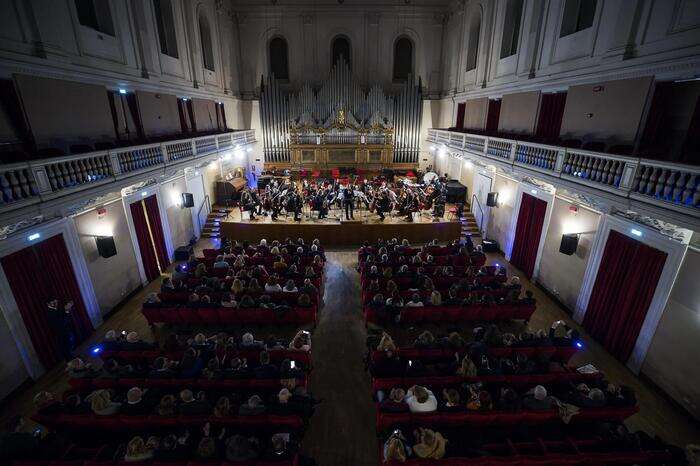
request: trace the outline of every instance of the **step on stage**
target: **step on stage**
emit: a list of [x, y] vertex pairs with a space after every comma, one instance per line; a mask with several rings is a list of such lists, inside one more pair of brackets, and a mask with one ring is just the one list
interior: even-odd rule
[[309, 218], [308, 212], [303, 215], [301, 221], [295, 222], [292, 215], [280, 215], [276, 221], [272, 221], [270, 217], [256, 216], [255, 220], [242, 219], [239, 209], [235, 209], [221, 223], [221, 234], [233, 240], [247, 240], [255, 243], [262, 238], [277, 239], [301, 237], [307, 239], [318, 238], [324, 246], [359, 246], [365, 241], [373, 242], [380, 238], [386, 239], [395, 238], [401, 239], [406, 238], [413, 244], [425, 243], [435, 238], [442, 242], [451, 241], [460, 238], [461, 226], [458, 221], [449, 221], [444, 218], [434, 221], [427, 211], [416, 217], [414, 222], [407, 222], [406, 217], [388, 216], [382, 223], [377, 215], [364, 210], [355, 212], [355, 220], [347, 221], [339, 219], [338, 211], [331, 211], [329, 218], [318, 220], [316, 211], [313, 218]]

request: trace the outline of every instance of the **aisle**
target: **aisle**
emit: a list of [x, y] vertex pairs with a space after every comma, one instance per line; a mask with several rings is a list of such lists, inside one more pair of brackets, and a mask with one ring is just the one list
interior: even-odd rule
[[317, 408], [304, 439], [303, 451], [314, 458], [319, 466], [374, 466], [378, 464], [377, 443], [375, 431], [375, 410], [370, 396], [371, 390], [369, 377], [365, 370], [363, 361], [366, 333], [360, 309], [359, 277], [355, 269], [357, 255], [355, 250], [326, 252], [327, 260], [325, 272], [326, 279], [324, 297], [325, 304], [319, 315], [317, 326], [313, 336], [313, 371], [311, 377], [311, 389], [315, 397], [323, 401]]

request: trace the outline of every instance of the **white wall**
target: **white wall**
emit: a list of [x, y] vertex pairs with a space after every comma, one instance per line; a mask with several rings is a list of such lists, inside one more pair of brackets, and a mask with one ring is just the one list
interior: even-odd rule
[[[542, 253], [537, 281], [554, 295], [566, 306], [571, 310], [575, 309], [592, 246], [600, 217], [599, 213], [578, 205], [578, 213], [573, 213], [568, 209], [573, 203], [559, 197], [555, 197], [549, 225]], [[585, 233], [579, 237], [578, 247], [576, 253], [570, 256], [559, 252], [562, 234]]]
[[[101, 219], [97, 209], [88, 211], [73, 218], [100, 309], [102, 316], [109, 312], [132, 292], [141, 286], [141, 280], [122, 202], [108, 203], [104, 208], [106, 212]], [[114, 236], [117, 254], [109, 258], [104, 258], [99, 255], [94, 236]]]
[[394, 41], [401, 36], [408, 36], [414, 44], [414, 76], [422, 78], [426, 93], [437, 95], [441, 87], [439, 80], [440, 72], [444, 5], [438, 3], [434, 6], [427, 2], [420, 6], [398, 7], [394, 4], [378, 2], [371, 4], [351, 2], [344, 4], [308, 5], [308, 9], [296, 5], [287, 7], [282, 2], [270, 9], [269, 4], [260, 2], [240, 2], [243, 6], [237, 6], [237, 28], [242, 46], [240, 53], [240, 91], [245, 96], [259, 95], [260, 77], [269, 73], [269, 62], [267, 44], [275, 36], [283, 36], [288, 43], [289, 83], [293, 88], [307, 82], [317, 83], [323, 80], [331, 69], [331, 43], [334, 37], [342, 35], [350, 39], [352, 70], [360, 85], [380, 84], [385, 88], [392, 86]]
[[[597, 83], [614, 80], [652, 76], [658, 79], [675, 79], [700, 75], [700, 10], [695, 2], [620, 0], [598, 1], [592, 27], [560, 38], [564, 1], [538, 0], [525, 0], [516, 55], [500, 59], [500, 49], [506, 0], [477, 0], [466, 2], [449, 20], [444, 30], [442, 75], [443, 95], [451, 95], [459, 102], [483, 96], [497, 97], [514, 92], [533, 90], [566, 90], [570, 85]], [[472, 15], [481, 15], [481, 30], [476, 70], [466, 71], [466, 56]]]
[[0, 315], [0, 341], [3, 342], [0, 346], [0, 400], [4, 398], [29, 378], [29, 376], [14, 339], [10, 331], [4, 315]]
[[700, 360], [697, 356], [698, 341], [700, 337], [700, 287], [698, 287], [698, 276], [700, 276], [700, 251], [691, 248], [687, 252], [663, 314], [656, 330], [641, 370], [649, 378], [689, 411], [696, 419], [700, 419]]
[[190, 209], [181, 207], [181, 194], [188, 191], [184, 176], [173, 181], [169, 181], [161, 185], [161, 198], [164, 205], [160, 207], [165, 209], [167, 216], [170, 228], [173, 246], [175, 248], [188, 244], [194, 233], [192, 215]]

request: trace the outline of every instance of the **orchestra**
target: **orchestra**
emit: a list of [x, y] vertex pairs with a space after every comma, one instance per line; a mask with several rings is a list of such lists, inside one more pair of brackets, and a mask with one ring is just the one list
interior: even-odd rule
[[246, 188], [241, 195], [241, 209], [250, 213], [250, 219], [255, 220], [255, 214], [265, 216], [270, 215], [272, 220], [277, 220], [282, 212], [288, 215], [293, 215], [295, 221], [301, 221], [303, 210], [308, 209], [308, 218], [317, 218], [321, 220], [328, 218], [333, 210], [339, 221], [344, 215], [346, 220], [353, 220], [356, 210], [376, 214], [380, 221], [384, 221], [387, 215], [403, 216], [407, 222], [412, 222], [415, 213], [429, 210], [434, 218], [440, 218], [445, 214], [446, 188], [444, 182], [436, 176], [433, 178], [426, 178], [423, 183], [414, 183], [406, 179], [396, 182], [392, 182], [380, 177], [371, 180], [355, 178], [342, 185], [337, 179], [312, 181], [305, 179], [295, 182], [288, 178], [274, 179], [259, 193], [256, 189]]

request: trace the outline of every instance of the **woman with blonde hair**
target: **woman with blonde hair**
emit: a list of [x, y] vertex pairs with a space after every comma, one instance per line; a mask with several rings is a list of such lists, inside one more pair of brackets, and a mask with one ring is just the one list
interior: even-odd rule
[[397, 435], [393, 435], [385, 442], [384, 449], [384, 461], [386, 462], [393, 461], [401, 463], [405, 462], [407, 458], [406, 448], [402, 439]]
[[244, 288], [243, 283], [239, 278], [235, 278], [232, 283], [230, 290], [234, 295], [237, 295], [242, 292]]
[[121, 406], [121, 403], [113, 402], [111, 399], [111, 393], [107, 390], [101, 389], [93, 392], [86, 398], [90, 403], [92, 412], [98, 415], [103, 416], [116, 414], [119, 410]]
[[442, 297], [440, 292], [436, 290], [431, 292], [430, 303], [433, 306], [441, 306], [442, 304]]
[[459, 367], [456, 372], [458, 376], [459, 375], [465, 377], [473, 377], [477, 375], [477, 370], [476, 366], [472, 360], [470, 359], [468, 355], [465, 355], [461, 362]]
[[419, 458], [432, 459], [440, 459], [444, 457], [447, 440], [438, 432], [433, 431], [429, 429], [419, 428], [416, 436], [418, 441], [413, 447], [413, 451]]
[[387, 295], [391, 295], [396, 291], [398, 291], [398, 287], [395, 281], [394, 281], [390, 279], [386, 282], [386, 289]]
[[126, 447], [126, 452], [124, 457], [124, 461], [129, 462], [133, 462], [144, 461], [153, 458], [153, 450], [148, 448], [142, 437], [136, 436], [131, 439], [128, 443]]
[[382, 351], [396, 351], [396, 346], [391, 336], [387, 333], [383, 331], [381, 338], [377, 347], [377, 350]]

